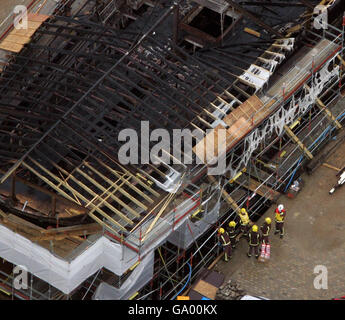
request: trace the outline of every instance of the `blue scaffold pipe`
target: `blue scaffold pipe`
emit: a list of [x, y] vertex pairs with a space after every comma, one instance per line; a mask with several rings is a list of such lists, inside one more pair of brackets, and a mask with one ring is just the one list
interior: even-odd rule
[[182, 288], [171, 300], [175, 300], [178, 295], [182, 292], [190, 281], [192, 272], [192, 268], [190, 264], [187, 262], [188, 267], [189, 265], [189, 271], [190, 269], [189, 273], [188, 278], [186, 282]]

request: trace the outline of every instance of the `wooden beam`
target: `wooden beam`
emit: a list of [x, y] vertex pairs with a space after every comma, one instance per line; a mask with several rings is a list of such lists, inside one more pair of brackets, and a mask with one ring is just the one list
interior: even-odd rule
[[242, 7], [242, 6], [231, 0], [224, 0], [228, 3], [242, 14], [253, 21], [256, 24], [260, 26], [265, 29], [271, 33], [275, 35], [279, 38], [284, 38], [284, 35], [283, 35], [264, 22], [260, 19], [258, 18], [252, 13]]
[[[237, 204], [235, 200], [233, 200], [229, 194], [223, 188], [222, 192], [222, 196], [226, 202], [230, 205], [233, 210], [238, 213], [240, 212], [240, 208]], [[211, 183], [215, 186], [217, 186], [217, 182], [215, 178], [213, 176], [209, 175], [208, 178]]]
[[339, 122], [334, 116], [331, 112], [322, 102], [318, 97], [316, 100], [316, 102], [317, 106], [326, 113], [329, 119], [334, 122], [337, 128], [340, 129], [342, 128], [342, 126]]
[[169, 194], [169, 195], [166, 201], [163, 205], [159, 212], [154, 219], [145, 233], [144, 237], [142, 238], [142, 242], [145, 241], [146, 238], [150, 232], [151, 232], [158, 220], [170, 203], [172, 199], [174, 199], [176, 191], [177, 191], [180, 186], [180, 184], [179, 182], [183, 181], [184, 177], [186, 173], [183, 173], [179, 181], [174, 188], [173, 192]]
[[322, 166], [332, 169], [338, 172], [342, 169], [340, 169], [327, 163], [323, 163]]
[[34, 239], [35, 241], [52, 240], [60, 240], [64, 239], [68, 237], [83, 236], [98, 233], [102, 231], [102, 227], [97, 223], [91, 223], [93, 224], [80, 225], [68, 227], [64, 227], [46, 230], [43, 231], [42, 234]]
[[[316, 98], [316, 103], [319, 108], [324, 111], [330, 120], [334, 122], [337, 128], [340, 129], [342, 128], [342, 126], [339, 122], [334, 116], [331, 112], [323, 103], [319, 98]], [[306, 89], [309, 90], [310, 90], [310, 87], [307, 85], [305, 85]]]
[[336, 57], [338, 58], [345, 68], [345, 62], [343, 58], [338, 54]]
[[[89, 205], [90, 203], [86, 197], [82, 196], [82, 194], [76, 191], [74, 188], [70, 187], [66, 180], [64, 181], [53, 174], [44, 167], [34, 159], [29, 156], [28, 158], [37, 166], [42, 170], [52, 177], [52, 178], [61, 183], [65, 187], [69, 186], [69, 188], [68, 188], [71, 192], [76, 194], [81, 200], [88, 202]], [[79, 180], [72, 175], [71, 176], [70, 174], [69, 179], [73, 180], [74, 182], [84, 190], [91, 195], [96, 199], [101, 201], [102, 199], [99, 195], [90, 188], [84, 184]], [[105, 201], [104, 204], [107, 207], [113, 212], [119, 216], [122, 219], [128, 223], [132, 225], [134, 224], [132, 220], [130, 219], [120, 211], [113, 206], [109, 203]], [[54, 162], [50, 160], [51, 163], [59, 170], [60, 170], [67, 175], [69, 173], [59, 166]], [[98, 210], [100, 210], [99, 207]]]
[[[257, 194], [270, 200], [271, 201], [275, 201], [281, 194], [278, 192], [259, 182], [254, 179], [247, 177], [249, 176], [247, 175], [243, 175], [242, 177], [234, 181], [238, 184], [241, 185], [247, 189]], [[249, 185], [248, 182], [248, 178], [249, 178]]]
[[[128, 192], [121, 188], [119, 188], [119, 192], [126, 196], [129, 199], [145, 210], [147, 210], [147, 206], [144, 205], [144, 204], [128, 193]], [[115, 183], [114, 182], [100, 172], [98, 170], [91, 166], [86, 162], [84, 164], [92, 171], [98, 175], [103, 179], [110, 185], [112, 185]], [[127, 185], [130, 185], [129, 179], [132, 176], [129, 176], [129, 178], [124, 178], [124, 176], [125, 174], [121, 175], [117, 176], [119, 177], [116, 177]], [[152, 199], [148, 197], [150, 203], [153, 203], [154, 201]], [[140, 193], [139, 193], [140, 195], [142, 194]]]
[[245, 32], [254, 36], [258, 38], [262, 37], [260, 36], [262, 35], [258, 32], [250, 28], [246, 27], [244, 29]]
[[313, 159], [313, 155], [311, 153], [299, 139], [292, 131], [287, 125], [284, 125], [284, 128], [286, 132], [295, 143], [297, 143], [300, 148], [305, 154], [309, 159]]
[[[22, 162], [22, 165], [28, 169], [36, 175], [54, 189], [58, 192], [64, 194], [68, 197], [71, 198], [69, 195], [62, 190], [56, 187], [56, 185], [46, 178], [40, 174], [33, 168], [25, 162]], [[99, 208], [97, 208], [97, 212], [99, 213], [107, 219], [113, 224], [125, 231], [126, 230], [119, 222], [115, 220], [104, 212], [104, 211]], [[71, 192], [75, 192], [82, 201], [88, 202], [88, 199], [84, 197], [84, 196], [77, 192], [70, 186], [65, 182], [63, 182], [64, 187], [70, 191]], [[41, 166], [46, 172], [49, 175], [53, 176], [53, 177], [56, 181], [61, 182], [62, 180], [57, 177], [53, 175], [47, 170], [43, 167]], [[92, 208], [96, 205], [91, 204]]]

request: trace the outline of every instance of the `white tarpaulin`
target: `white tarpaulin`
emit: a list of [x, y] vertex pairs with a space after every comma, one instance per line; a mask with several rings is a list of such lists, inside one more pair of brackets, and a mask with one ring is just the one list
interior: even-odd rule
[[133, 294], [145, 285], [151, 280], [153, 276], [154, 256], [154, 252], [152, 251], [147, 255], [133, 271], [129, 278], [122, 284], [120, 288], [117, 288], [108, 284], [109, 283], [102, 282], [97, 288], [92, 298], [94, 300], [115, 300], [126, 299], [130, 298]]
[[286, 51], [292, 51], [294, 47], [295, 42], [295, 38], [287, 38], [289, 39], [277, 40], [273, 46], [280, 49], [280, 52], [265, 51], [266, 53], [272, 55], [274, 59], [268, 59], [258, 58], [260, 61], [265, 63], [263, 68], [252, 63], [249, 68], [241, 75], [238, 77], [245, 82], [254, 87], [255, 87], [256, 91], [260, 90], [268, 81], [273, 72], [278, 64], [279, 64], [285, 59], [285, 55], [281, 52]]
[[260, 145], [264, 141], [275, 132], [279, 136], [284, 132], [284, 125], [291, 123], [297, 118], [304, 114], [315, 102], [317, 98], [330, 81], [339, 80], [339, 66], [334, 67], [330, 72], [330, 66], [335, 58], [335, 57], [327, 62], [313, 77], [310, 89], [304, 89], [304, 93], [301, 97], [297, 99], [293, 96], [291, 101], [287, 109], [281, 108], [271, 116], [268, 119], [263, 127], [255, 129], [252, 133], [247, 136], [244, 141], [244, 149], [241, 157], [241, 161], [235, 165], [231, 162], [227, 169], [230, 171], [232, 177], [236, 176], [244, 167], [246, 167], [253, 153]]
[[25, 266], [29, 272], [50, 284], [66, 294], [70, 293], [74, 289], [89, 277], [103, 267], [118, 275], [121, 275], [138, 261], [138, 256], [135, 252], [125, 247], [115, 243], [104, 237], [101, 237], [74, 259], [70, 262], [56, 256], [48, 250], [34, 243], [22, 236], [0, 225], [0, 256], [13, 264]]
[[262, 88], [264, 85], [269, 79], [271, 74], [270, 71], [256, 65], [252, 64], [239, 78], [252, 85], [258, 90]]

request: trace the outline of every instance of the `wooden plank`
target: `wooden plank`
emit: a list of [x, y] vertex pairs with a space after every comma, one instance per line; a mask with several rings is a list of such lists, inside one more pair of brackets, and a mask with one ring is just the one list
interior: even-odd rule
[[31, 41], [30, 37], [20, 36], [22, 35], [20, 35], [11, 34], [6, 37], [6, 41], [11, 42], [17, 44], [23, 45]]
[[[88, 202], [88, 206], [89, 205], [91, 204], [88, 199], [78, 192], [73, 188], [68, 185], [67, 181], [64, 181], [53, 174], [35, 160], [33, 158], [29, 157], [30, 160], [37, 166], [42, 170], [51, 176], [52, 178], [61, 183], [65, 186], [69, 186], [69, 190], [74, 193], [81, 199], [84, 201]], [[78, 179], [72, 175], [68, 176], [72, 180], [83, 189], [87, 192], [95, 198], [93, 199], [97, 199], [101, 201], [102, 199], [97, 193], [90, 188], [84, 184]], [[132, 220], [130, 219], [120, 211], [114, 207], [108, 202], [104, 200], [103, 204], [116, 214], [122, 219], [128, 223], [132, 225], [134, 224]], [[50, 161], [58, 170], [60, 170], [67, 175], [69, 173], [59, 166], [54, 162]], [[96, 210], [100, 210], [99, 208]]]
[[39, 232], [44, 232], [45, 230], [45, 229], [23, 219], [13, 214], [9, 214], [6, 218], [7, 220], [17, 224], [20, 225], [21, 225]]
[[35, 32], [37, 30], [31, 29], [13, 29], [15, 30], [11, 31], [10, 35], [16, 35], [30, 38]]
[[[235, 180], [236, 183], [243, 186], [244, 187], [257, 194], [270, 200], [271, 201], [275, 201], [281, 194], [278, 192], [259, 182], [254, 179], [250, 178], [246, 174], [243, 174], [240, 178]], [[248, 178], [249, 178], [249, 185], [248, 182]]]
[[[337, 128], [340, 129], [342, 128], [342, 126], [339, 122], [334, 116], [331, 112], [323, 103], [319, 98], [316, 98], [316, 103], [319, 108], [324, 111], [330, 120], [334, 122]], [[310, 88], [309, 86], [305, 84], [305, 87], [309, 92]], [[339, 56], [338, 54], [337, 58]]]
[[199, 280], [198, 282], [193, 289], [194, 290], [204, 296], [208, 298], [213, 300], [215, 299], [218, 288], [211, 284], [203, 280]]
[[8, 51], [17, 53], [21, 51], [23, 47], [23, 45], [18, 44], [4, 40], [0, 45], [0, 49], [2, 49]]
[[[153, 202], [153, 200], [143, 192], [139, 189], [132, 183], [129, 183], [128, 181], [127, 185], [151, 203]], [[110, 167], [100, 160], [98, 159], [96, 159], [99, 163], [109, 170], [112, 174], [114, 174], [117, 178], [124, 179], [118, 172]], [[127, 174], [132, 178], [137, 181], [140, 181], [140, 185], [144, 184], [147, 188], [147, 185], [134, 176], [132, 173], [125, 169], [125, 170], [122, 171]], [[152, 189], [150, 188], [154, 193], [155, 196], [159, 196], [159, 194]]]
[[102, 227], [97, 223], [92, 223], [94, 224], [82, 225], [75, 226], [69, 227], [65, 227], [46, 230], [43, 234], [33, 239], [36, 241], [47, 240], [61, 240], [70, 237], [79, 236], [83, 236], [98, 233], [102, 231]]
[[[28, 169], [53, 188], [59, 193], [66, 194], [70, 199], [71, 197], [62, 190], [56, 187], [55, 184], [43, 176], [41, 175], [33, 168], [25, 162], [21, 164]], [[88, 202], [88, 199], [84, 197], [84, 196], [77, 192], [65, 182], [60, 179], [48, 171], [48, 170], [41, 166], [44, 171], [49, 175], [53, 177], [56, 181], [61, 182], [62, 182], [65, 188], [72, 192], [75, 192], [82, 201]], [[97, 208], [97, 212], [103, 216], [107, 219], [112, 223], [120, 228], [125, 231], [126, 229], [119, 222], [115, 220], [104, 212], [104, 211], [99, 208]], [[91, 204], [92, 208], [93, 207], [95, 205]]]
[[323, 163], [322, 166], [332, 169], [338, 172], [342, 169], [340, 169], [327, 163]]
[[93, 232], [102, 230], [98, 223], [90, 223], [92, 224], [74, 225], [76, 226], [63, 227], [48, 229], [43, 229], [42, 233], [47, 234], [54, 234], [71, 232], [80, 231]]
[[47, 15], [32, 13], [28, 13], [28, 15], [27, 16], [29, 21], [37, 22], [41, 22], [41, 23], [47, 20], [47, 19], [51, 16]]
[[103, 194], [109, 195], [111, 199], [112, 199], [118, 203], [124, 208], [126, 209], [134, 215], [139, 218], [140, 216], [140, 214], [139, 214], [125, 203], [113, 194], [113, 192], [110, 192], [95, 180], [93, 179], [88, 175], [84, 172], [78, 168], [75, 170], [79, 173], [92, 183], [99, 189], [103, 191]]
[[[222, 190], [222, 196], [231, 207], [234, 211], [239, 213], [240, 212], [240, 208], [237, 204], [235, 200], [233, 200], [229, 194], [228, 194], [224, 188]], [[208, 178], [211, 183], [215, 186], [217, 186], [218, 185], [216, 180], [213, 176], [209, 175]]]
[[299, 139], [292, 131], [287, 125], [284, 125], [284, 128], [287, 133], [294, 142], [297, 143], [300, 148], [306, 155], [309, 159], [313, 159], [313, 155], [311, 153]]
[[261, 37], [261, 34], [258, 32], [250, 28], [246, 27], [244, 29], [245, 32], [259, 38]]
[[32, 29], [36, 31], [40, 26], [41, 26], [42, 22], [34, 21], [32, 21], [28, 20], [28, 29]]
[[316, 100], [316, 102], [317, 106], [326, 113], [329, 119], [334, 122], [337, 128], [340, 129], [342, 128], [342, 126], [339, 122], [330, 111], [323, 103], [318, 97]]
[[[119, 188], [118, 191], [124, 195], [129, 199], [139, 206], [145, 210], [147, 210], [147, 206], [144, 205], [144, 204], [128, 193], [128, 192], [121, 188]], [[114, 182], [100, 172], [98, 170], [91, 166], [86, 162], [84, 164], [91, 170], [98, 175], [110, 185], [110, 186], [114, 184]], [[118, 177], [117, 178], [127, 185], [129, 185], [131, 184], [128, 180], [132, 177], [130, 176], [126, 179], [121, 175]], [[148, 197], [150, 203], [151, 203], [155, 202], [150, 198]], [[140, 193], [139, 193], [141, 196], [141, 191], [139, 190]], [[144, 196], [142, 197], [146, 199]]]

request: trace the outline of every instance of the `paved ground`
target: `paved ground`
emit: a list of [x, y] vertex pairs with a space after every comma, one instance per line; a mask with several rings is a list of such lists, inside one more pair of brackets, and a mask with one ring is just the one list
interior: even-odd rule
[[[305, 186], [294, 200], [283, 196], [278, 201], [284, 204], [287, 210], [286, 227], [286, 236], [281, 240], [278, 235], [271, 234], [271, 260], [263, 265], [253, 257], [249, 259], [246, 255], [248, 246], [245, 240], [241, 239], [230, 263], [220, 262], [215, 268], [226, 275], [226, 279], [236, 279], [249, 294], [262, 296], [272, 299], [328, 299], [345, 295], [345, 186], [341, 187], [331, 196], [327, 193], [336, 182], [336, 171], [325, 167], [319, 167], [312, 176], [303, 175]], [[325, 265], [328, 270], [328, 290], [316, 290], [313, 285], [316, 275], [313, 268], [318, 265]], [[341, 169], [345, 164], [345, 142], [338, 149], [326, 162]], [[275, 207], [271, 207], [264, 215], [273, 218]], [[262, 224], [262, 218], [258, 223]]]

